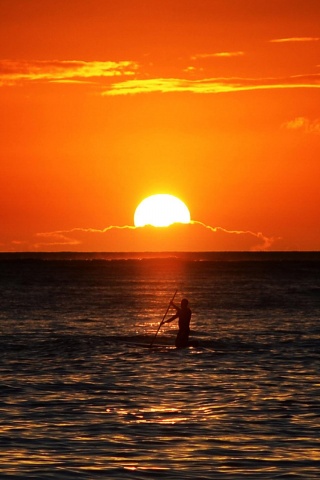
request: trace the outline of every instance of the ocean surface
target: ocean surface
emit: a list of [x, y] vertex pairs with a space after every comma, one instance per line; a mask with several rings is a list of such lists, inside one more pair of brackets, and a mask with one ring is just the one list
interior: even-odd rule
[[[143, 254], [66, 254], [0, 254], [0, 479], [7, 479], [228, 479], [320, 479], [320, 253], [235, 253]], [[149, 348], [176, 289], [176, 302], [187, 296], [193, 313], [191, 339], [198, 342], [198, 346], [180, 350], [173, 348], [177, 327], [176, 321], [161, 327], [154, 343], [157, 347]]]

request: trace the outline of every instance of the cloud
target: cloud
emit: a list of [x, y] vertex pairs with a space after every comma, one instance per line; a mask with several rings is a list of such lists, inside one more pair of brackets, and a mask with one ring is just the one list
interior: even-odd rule
[[[175, 92], [201, 94], [212, 94], [256, 90], [302, 88], [320, 88], [320, 73], [280, 77], [255, 78], [237, 77], [194, 78], [165, 77], [151, 78], [145, 71], [142, 77], [142, 66], [133, 61], [105, 62], [94, 61], [90, 62], [73, 60], [69, 61], [23, 61], [1, 60], [0, 65], [0, 85], [5, 86], [19, 85], [30, 82], [43, 82], [61, 84], [66, 84], [70, 83], [99, 85], [104, 96], [131, 95], [146, 93], [168, 93]], [[243, 52], [224, 52], [209, 54], [200, 54], [193, 58], [206, 58], [214, 56], [226, 57], [243, 55]], [[202, 71], [191, 66], [185, 69], [188, 73], [198, 71], [198, 75]]]
[[37, 237], [44, 239], [42, 242], [38, 242], [35, 244], [36, 248], [40, 248], [46, 246], [65, 246], [80, 245], [82, 241], [73, 237], [79, 233], [92, 234], [97, 233], [102, 234], [107, 232], [111, 230], [119, 230], [134, 229], [137, 227], [131, 226], [109, 226], [102, 229], [86, 228], [82, 228], [78, 227], [68, 230], [61, 230], [49, 232], [38, 233]]
[[135, 79], [114, 83], [108, 89], [103, 92], [103, 95], [129, 95], [145, 93], [167, 93], [178, 92], [204, 94], [211, 94], [255, 90], [278, 89], [301, 88], [320, 88], [320, 73], [315, 74], [303, 75], [298, 75], [286, 77], [254, 78], [230, 77], [213, 78], [196, 80], [192, 79], [170, 78]]
[[280, 238], [270, 237], [265, 236], [260, 232], [256, 233], [251, 231], [245, 230], [246, 231], [238, 230], [228, 230], [222, 227], [212, 227], [202, 222], [196, 221], [191, 221], [192, 224], [196, 225], [200, 225], [214, 233], [220, 232], [225, 233], [231, 235], [244, 235], [255, 238], [259, 242], [254, 249], [261, 250], [268, 250], [276, 240], [280, 240]]
[[262, 251], [269, 250], [279, 238], [268, 237], [260, 232], [256, 233], [248, 230], [229, 230], [222, 227], [213, 227], [199, 221], [191, 221], [190, 224], [175, 224], [165, 228], [158, 228], [149, 226], [143, 227], [137, 227], [129, 225], [119, 226], [110, 226], [102, 229], [86, 228], [76, 228], [51, 232], [37, 233], [37, 241], [33, 244], [32, 249], [47, 250], [61, 248], [100, 251], [115, 251], [115, 244], [117, 251], [186, 251], [241, 250]]
[[37, 249], [44, 247], [48, 248], [49, 247], [54, 247], [71, 246], [80, 245], [81, 241], [65, 235], [64, 233], [57, 231], [58, 232], [53, 232], [41, 234], [38, 234], [39, 237], [42, 237], [48, 240], [44, 240], [41, 242], [36, 242], [33, 246]]
[[319, 41], [320, 39], [320, 37], [290, 37], [288, 38], [284, 38], [274, 39], [270, 40], [270, 43], [288, 43], [307, 42], [312, 42]]
[[204, 59], [221, 57], [228, 58], [232, 57], [236, 57], [245, 55], [246, 54], [242, 51], [232, 51], [228, 52], [223, 52], [209, 53], [197, 54], [191, 57], [192, 60]]
[[117, 62], [109, 61], [105, 62], [93, 61], [89, 62], [72, 60], [73, 61], [22, 61], [2, 60], [0, 63], [0, 83], [3, 85], [12, 85], [23, 82], [41, 81], [56, 82], [70, 82], [85, 83], [89, 80], [107, 77], [127, 76], [135, 74], [138, 66], [135, 62], [129, 61], [121, 61]]
[[297, 130], [302, 131], [306, 133], [313, 134], [320, 134], [320, 119], [311, 120], [305, 117], [296, 117], [296, 118], [287, 122], [283, 124], [283, 127], [289, 130]]

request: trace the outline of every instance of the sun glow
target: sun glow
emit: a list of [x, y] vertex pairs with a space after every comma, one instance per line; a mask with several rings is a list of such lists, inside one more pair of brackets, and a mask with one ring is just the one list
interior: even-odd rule
[[186, 205], [181, 200], [174, 196], [167, 194], [156, 194], [158, 195], [153, 195], [146, 198], [140, 203], [136, 209], [134, 216], [134, 225], [137, 227], [142, 227], [148, 225], [156, 227], [166, 227], [176, 223], [182, 223], [186, 224], [190, 223], [190, 213]]

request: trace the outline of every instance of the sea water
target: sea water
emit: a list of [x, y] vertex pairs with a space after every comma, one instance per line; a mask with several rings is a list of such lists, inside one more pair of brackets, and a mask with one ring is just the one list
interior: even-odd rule
[[[151, 255], [79, 254], [0, 255], [0, 479], [245, 479], [320, 479], [320, 322], [320, 255], [316, 253], [254, 253], [190, 254]], [[176, 302], [187, 296], [192, 310], [191, 339], [199, 345], [179, 351], [173, 348], [177, 327], [176, 322], [162, 325], [155, 340], [155, 335], [176, 289]], [[148, 348], [153, 341], [162, 347]]]

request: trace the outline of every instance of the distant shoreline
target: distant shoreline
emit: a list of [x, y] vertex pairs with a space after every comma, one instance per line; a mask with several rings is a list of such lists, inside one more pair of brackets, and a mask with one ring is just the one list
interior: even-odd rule
[[192, 261], [229, 262], [262, 261], [320, 261], [320, 251], [262, 251], [256, 252], [244, 251], [238, 252], [234, 251], [226, 252], [173, 252], [167, 251], [165, 252], [0, 252], [0, 261], [19, 260], [72, 261], [92, 261], [133, 260], [155, 260], [164, 259]]

